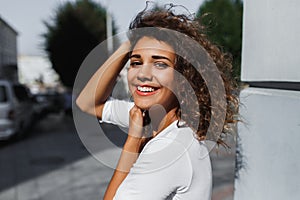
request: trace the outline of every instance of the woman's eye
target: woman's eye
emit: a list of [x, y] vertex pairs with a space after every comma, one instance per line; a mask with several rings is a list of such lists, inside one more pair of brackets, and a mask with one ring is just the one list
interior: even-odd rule
[[162, 69], [169, 67], [170, 66], [165, 63], [161, 62], [157, 62], [153, 64], [155, 65], [153, 66], [157, 66], [155, 67]]
[[131, 63], [130, 61], [130, 66], [135, 67], [142, 64], [140, 61], [132, 61]]

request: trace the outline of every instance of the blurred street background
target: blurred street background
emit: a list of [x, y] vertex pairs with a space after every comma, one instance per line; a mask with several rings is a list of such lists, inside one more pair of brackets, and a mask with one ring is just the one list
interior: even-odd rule
[[[95, 159], [88, 151], [81, 141], [75, 128], [72, 116], [72, 108], [76, 96], [96, 69], [103, 63], [110, 53], [122, 43], [130, 22], [146, 5], [146, 0], [119, 1], [115, 0], [49, 0], [45, 1], [33, 0], [22, 1], [14, 0], [0, 0], [0, 200], [79, 200], [84, 199], [88, 200], [101, 199], [112, 174], [113, 170]], [[195, 17], [206, 16], [200, 19], [208, 28], [205, 32], [212, 41], [222, 48], [222, 50], [231, 54], [233, 59], [233, 69], [232, 76], [240, 80], [243, 0], [200, 0], [196, 1], [172, 0], [167, 6], [172, 7], [176, 11]], [[233, 185], [235, 173], [235, 165], [236, 143], [233, 136], [227, 142], [231, 149], [227, 150], [221, 147], [211, 152], [214, 184], [213, 189], [213, 200], [233, 200]], [[128, 98], [126, 83], [126, 73], [122, 73], [112, 96], [119, 98]], [[116, 144], [122, 143], [118, 128], [104, 123], [102, 127]], [[89, 63], [90, 68], [80, 69], [82, 64], [93, 49], [98, 46], [101, 54], [95, 63]], [[106, 144], [98, 144], [94, 142], [98, 153], [111, 151]], [[155, 0], [148, 6], [163, 5], [162, 1]], [[75, 81], [78, 72], [84, 73], [80, 80]], [[118, 36], [108, 40], [114, 35]]]
[[[102, 198], [109, 180], [110, 180], [113, 170], [95, 159], [90, 154], [83, 145], [76, 131], [72, 118], [62, 113], [50, 114], [33, 127], [30, 134], [20, 140], [0, 143], [0, 172], [1, 176], [0, 183], [0, 200], [7, 200], [80, 200], [84, 199], [91, 200]], [[211, 156], [213, 168], [213, 178], [214, 182], [213, 191], [213, 200], [232, 200], [234, 175], [235, 151], [231, 148], [231, 153], [220, 148], [218, 155], [215, 151], [211, 152]], [[108, 125], [101, 127], [110, 134], [115, 135], [120, 132], [118, 128]], [[101, 151], [109, 150], [104, 147]]]
[[[96, 160], [88, 151], [74, 126], [72, 111], [73, 100], [93, 73], [124, 40], [130, 22], [138, 12], [145, 8], [147, 0], [44, 0], [0, 0], [0, 200], [88, 200], [101, 199], [114, 170]], [[269, 200], [296, 200], [300, 199], [300, 161], [299, 157], [300, 123], [300, 61], [299, 52], [300, 40], [299, 11], [300, 1], [264, 0], [170, 0], [167, 6], [193, 17], [199, 17], [206, 28], [203, 33], [232, 58], [233, 64], [232, 75], [241, 87], [237, 92], [241, 105], [239, 109], [242, 121], [238, 126], [238, 136], [229, 137], [227, 143], [232, 148], [228, 151], [223, 148], [215, 149], [210, 153], [213, 170], [213, 200]], [[83, 131], [99, 137], [94, 142], [93, 137], [88, 141], [95, 153], [114, 153], [107, 143], [107, 137], [96, 130], [100, 125], [96, 124], [96, 128], [87, 123]], [[119, 129], [111, 125], [101, 124], [103, 129], [114, 143], [120, 145], [125, 136], [120, 137]], [[112, 96], [119, 98], [128, 98], [125, 79], [127, 73], [122, 73]], [[93, 63], [85, 62], [86, 57], [92, 54], [98, 59]], [[153, 7], [154, 3], [165, 4], [161, 1], [155, 0], [148, 6]], [[82, 63], [89, 67], [82, 69]], [[80, 120], [91, 118], [87, 115]], [[238, 138], [237, 146], [234, 138]], [[79, 71], [80, 77], [76, 79]], [[235, 179], [237, 171], [239, 176]], [[241, 67], [241, 56], [243, 60]]]

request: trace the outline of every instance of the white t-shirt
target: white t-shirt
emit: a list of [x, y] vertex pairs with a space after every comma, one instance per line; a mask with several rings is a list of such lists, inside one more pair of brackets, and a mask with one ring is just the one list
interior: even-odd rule
[[[204, 142], [201, 142], [196, 139], [192, 130], [188, 127], [177, 127], [178, 121], [175, 121], [147, 143], [127, 176], [117, 190], [114, 200], [163, 200], [167, 199], [178, 200], [210, 200], [212, 188], [212, 174], [209, 153]], [[124, 127], [129, 126], [129, 112], [134, 103], [120, 100], [110, 100], [105, 103], [102, 115], [102, 121], [115, 124]]]

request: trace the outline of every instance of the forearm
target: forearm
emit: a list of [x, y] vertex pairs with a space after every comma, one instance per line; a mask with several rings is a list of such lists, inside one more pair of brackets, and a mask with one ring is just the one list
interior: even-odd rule
[[130, 46], [130, 42], [124, 42], [106, 61], [93, 75], [84, 88], [81, 92], [76, 100], [76, 103], [80, 109], [86, 112], [101, 118], [102, 112], [97, 112], [97, 107], [103, 105], [111, 93], [113, 89], [113, 87], [120, 72], [124, 66], [126, 62], [126, 58], [128, 54]]
[[136, 138], [129, 135], [128, 136], [128, 137], [123, 148], [119, 161], [114, 173], [108, 186], [104, 197], [104, 200], [109, 200], [113, 199], [114, 196], [121, 183], [123, 182], [129, 172], [131, 168], [138, 158], [140, 145], [142, 144], [142, 139], [140, 138]]

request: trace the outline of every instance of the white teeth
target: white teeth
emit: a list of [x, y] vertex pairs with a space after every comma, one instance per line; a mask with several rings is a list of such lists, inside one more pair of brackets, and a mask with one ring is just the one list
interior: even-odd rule
[[148, 87], [146, 87], [138, 86], [137, 89], [142, 92], [153, 92], [154, 90], [154, 88]]

